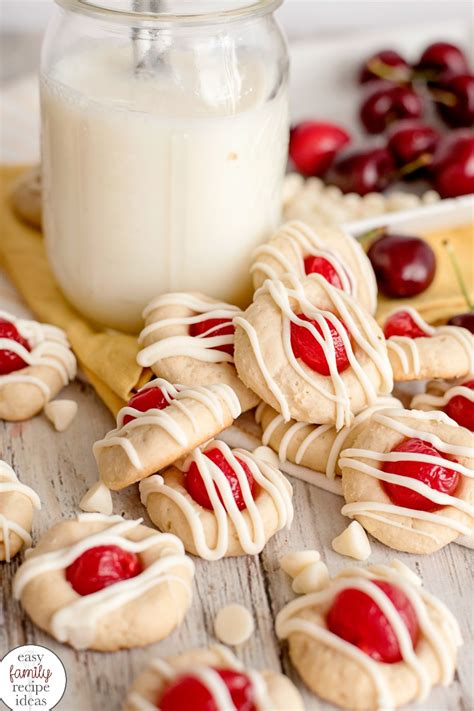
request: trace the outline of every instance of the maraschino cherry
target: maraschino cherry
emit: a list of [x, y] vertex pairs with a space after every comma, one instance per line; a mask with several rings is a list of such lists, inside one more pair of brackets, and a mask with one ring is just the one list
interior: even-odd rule
[[368, 251], [368, 256], [374, 270], [380, 291], [387, 296], [393, 298], [403, 298], [417, 295], [426, 290], [433, 281], [436, 270], [436, 259], [432, 247], [424, 240], [415, 236], [386, 234], [372, 243]]
[[[308, 329], [292, 321], [291, 324], [291, 344], [293, 352], [296, 358], [300, 358], [308, 367], [322, 375], [328, 376], [330, 373], [329, 365], [322, 347], [317, 341]], [[324, 317], [330, 332], [335, 355], [337, 371], [342, 372], [350, 366], [350, 362], [341, 336], [334, 326], [327, 317]], [[311, 324], [315, 328], [319, 335], [323, 336], [323, 331], [321, 325], [316, 321], [309, 318], [303, 314], [298, 314], [298, 318]], [[346, 331], [347, 331], [346, 325], [340, 322]]]
[[437, 42], [426, 47], [415, 67], [416, 72], [421, 74], [429, 81], [437, 79], [443, 72], [450, 71], [456, 73], [463, 73], [468, 71], [468, 65], [467, 60], [463, 52], [456, 46], [447, 42]]
[[370, 148], [342, 153], [336, 157], [326, 178], [328, 184], [337, 185], [343, 193], [356, 193], [362, 196], [372, 192], [381, 192], [389, 185], [395, 175], [395, 164], [389, 151], [384, 148]]
[[467, 129], [457, 129], [442, 136], [437, 145], [430, 168], [433, 178], [435, 187], [442, 197], [455, 197], [474, 193], [474, 132]]
[[419, 177], [422, 169], [430, 163], [440, 135], [436, 129], [429, 125], [420, 121], [406, 119], [393, 124], [389, 129], [387, 135], [387, 147], [393, 156], [398, 167], [402, 169], [403, 177]]
[[342, 290], [343, 288], [343, 284], [339, 274], [330, 261], [319, 255], [309, 255], [304, 260], [304, 264], [305, 274], [308, 275], [314, 273], [320, 274], [328, 282], [335, 287]]
[[66, 578], [76, 592], [83, 596], [91, 594], [118, 582], [137, 576], [142, 572], [142, 566], [138, 556], [115, 545], [102, 545], [87, 550], [82, 554], [70, 565], [65, 569]]
[[384, 334], [387, 339], [394, 336], [403, 336], [409, 338], [430, 337], [431, 334], [423, 330], [415, 321], [408, 311], [398, 310], [391, 314], [387, 319], [384, 326]]
[[334, 124], [325, 122], [305, 121], [293, 127], [290, 134], [289, 152], [290, 157], [298, 171], [307, 176], [318, 176], [325, 173], [337, 152], [344, 146], [350, 142], [350, 135], [342, 128]]
[[[245, 502], [237, 474], [231, 466], [220, 449], [214, 448], [204, 452], [204, 456], [210, 459], [224, 474], [230, 485], [233, 497], [239, 510], [247, 508]], [[213, 510], [213, 506], [207, 492], [197, 464], [193, 461], [185, 476], [185, 486], [187, 491], [194, 500], [204, 508], [209, 510]], [[257, 486], [253, 476], [245, 462], [236, 457], [239, 463], [242, 467], [247, 478], [251, 493], [254, 498]], [[222, 503], [224, 503], [219, 491], [218, 494]]]
[[[0, 375], [5, 375], [23, 368], [27, 366], [27, 363], [18, 355], [14, 352], [6, 349], [4, 350], [0, 350]], [[4, 319], [0, 319], [0, 339], [10, 339], [15, 341], [25, 348], [27, 351], [31, 351], [28, 341], [22, 337], [15, 325]]]
[[407, 62], [398, 52], [389, 49], [387, 50], [382, 50], [374, 54], [365, 61], [362, 67], [359, 78], [359, 83], [363, 84], [371, 81], [383, 79], [395, 83], [403, 84], [409, 82], [411, 77], [411, 69]]
[[[226, 318], [218, 318], [214, 319], [209, 319], [191, 324], [189, 328], [189, 333], [191, 336], [208, 337], [231, 335], [234, 333], [234, 327], [231, 320]], [[218, 350], [233, 355], [234, 351], [234, 347], [233, 343], [230, 343], [219, 346], [215, 346], [212, 350]]]
[[[164, 410], [169, 404], [168, 400], [160, 387], [147, 387], [149, 388], [144, 388], [134, 395], [132, 397], [126, 405], [141, 412], [146, 412], [152, 409]], [[124, 425], [137, 418], [131, 415], [126, 415], [123, 420]], [[172, 397], [168, 396], [171, 401]]]
[[382, 133], [393, 121], [407, 118], [418, 119], [422, 116], [424, 109], [423, 99], [410, 87], [394, 85], [388, 82], [377, 82], [371, 87], [360, 108], [360, 118], [367, 132], [374, 134]]
[[[474, 432], [474, 402], [470, 400], [462, 395], [456, 395], [451, 397], [444, 408], [444, 412], [461, 426]], [[471, 390], [474, 390], [474, 379], [463, 383], [462, 386]]]
[[446, 124], [452, 127], [472, 127], [474, 124], [474, 75], [465, 73], [453, 76], [451, 75], [444, 75], [431, 90], [432, 98], [434, 99], [437, 110], [439, 114]]
[[[402, 661], [402, 656], [397, 637], [389, 621], [376, 603], [369, 595], [358, 589], [349, 588], [340, 592], [335, 598], [327, 614], [326, 620], [329, 630], [341, 638], [357, 647], [377, 662], [390, 664]], [[403, 591], [391, 583], [377, 580], [373, 582], [389, 599], [395, 607], [407, 629], [414, 647], [417, 643], [419, 635], [419, 627], [416, 613], [411, 603]]]
[[[437, 457], [445, 461], [447, 465], [428, 463], [421, 461], [393, 461], [385, 462], [382, 471], [418, 480], [432, 489], [441, 493], [451, 495], [455, 492], [459, 482], [459, 473], [449, 468], [448, 464], [455, 460], [449, 459], [430, 444], [418, 438], [411, 438], [404, 441], [391, 451], [396, 452], [416, 454], [423, 456]], [[441, 509], [442, 505], [437, 504], [415, 491], [398, 484], [383, 481], [382, 486], [393, 503], [399, 506], [411, 509], [431, 512]]]
[[[218, 707], [209, 690], [200, 680], [190, 674], [179, 677], [168, 686], [158, 700], [157, 707], [162, 711], [218, 711]], [[220, 677], [228, 689], [234, 708], [238, 711], [257, 711], [253, 701], [254, 695], [252, 684], [248, 676], [241, 672], [228, 669], [215, 668], [214, 670]]]

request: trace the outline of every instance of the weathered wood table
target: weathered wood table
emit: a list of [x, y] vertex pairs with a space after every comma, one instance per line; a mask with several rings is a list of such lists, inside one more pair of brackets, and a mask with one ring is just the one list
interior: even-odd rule
[[[12, 579], [22, 557], [18, 556], [11, 564], [1, 564], [0, 657], [13, 647], [26, 643], [36, 643], [53, 649], [62, 659], [68, 673], [68, 685], [64, 698], [56, 708], [65, 711], [119, 711], [128, 685], [152, 655], [165, 655], [214, 642], [213, 623], [215, 615], [223, 605], [236, 601], [252, 609], [256, 622], [254, 636], [237, 652], [246, 665], [282, 670], [294, 680], [302, 691], [308, 710], [332, 708], [310, 694], [291, 667], [285, 646], [280, 645], [274, 633], [274, 616], [288, 600], [293, 598], [289, 579], [279, 570], [278, 559], [285, 551], [316, 547], [332, 572], [354, 562], [333, 552], [329, 543], [348, 523], [340, 514], [341, 498], [293, 478], [295, 518], [291, 531], [280, 533], [271, 540], [260, 556], [235, 558], [209, 563], [196, 559], [196, 574], [192, 607], [181, 627], [166, 640], [147, 648], [112, 654], [78, 652], [58, 643], [32, 625], [11, 595]], [[91, 449], [92, 443], [110, 429], [113, 419], [89, 386], [76, 382], [60, 395], [78, 401], [79, 412], [69, 430], [61, 434], [55, 432], [43, 415], [22, 424], [0, 423], [1, 456], [13, 466], [23, 482], [34, 487], [41, 497], [43, 508], [35, 517], [33, 535], [35, 541], [53, 523], [62, 517], [71, 517], [76, 513], [79, 500], [97, 476]], [[453, 685], [447, 689], [437, 688], [420, 708], [432, 711], [466, 711], [473, 708], [473, 628], [472, 551], [453, 544], [433, 556], [419, 558], [394, 552], [372, 541], [373, 552], [369, 562], [388, 563], [396, 556], [415, 569], [428, 589], [448, 604], [459, 620], [465, 641], [461, 649], [458, 671]], [[129, 517], [147, 516], [139, 500], [136, 486], [114, 496], [114, 512]]]

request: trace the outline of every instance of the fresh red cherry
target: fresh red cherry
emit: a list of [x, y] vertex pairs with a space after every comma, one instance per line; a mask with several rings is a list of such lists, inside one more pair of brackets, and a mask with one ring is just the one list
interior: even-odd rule
[[[18, 355], [14, 352], [9, 350], [0, 350], [0, 375], [5, 375], [23, 368], [27, 366], [27, 363]], [[14, 324], [4, 319], [0, 319], [0, 338], [13, 340], [23, 346], [27, 351], [31, 350], [27, 340], [21, 336]]]
[[[397, 637], [388, 619], [371, 596], [358, 589], [348, 588], [337, 594], [327, 614], [326, 621], [330, 631], [346, 641], [354, 645], [373, 659], [378, 662], [390, 664], [402, 661], [402, 655]], [[401, 589], [388, 582], [377, 580], [373, 582], [389, 599], [395, 607], [407, 629], [414, 648], [419, 637], [419, 627], [416, 613], [409, 599]]]
[[[461, 426], [474, 432], [474, 402], [461, 395], [456, 395], [450, 399], [444, 408], [444, 412]], [[474, 379], [463, 383], [462, 386], [474, 391]]]
[[359, 78], [359, 83], [362, 84], [375, 80], [384, 79], [391, 82], [403, 84], [409, 82], [411, 77], [411, 69], [406, 61], [397, 51], [390, 50], [381, 50], [367, 59], [362, 66]]
[[304, 264], [305, 274], [308, 275], [313, 273], [317, 273], [323, 276], [330, 284], [339, 289], [343, 290], [343, 284], [338, 273], [330, 261], [318, 255], [310, 255], [304, 259]]
[[430, 337], [430, 334], [422, 330], [408, 311], [400, 310], [391, 314], [386, 321], [384, 327], [384, 334], [387, 339], [393, 336], [402, 336], [410, 338]]
[[[329, 365], [322, 347], [317, 341], [307, 328], [293, 322], [291, 322], [291, 344], [293, 352], [296, 358], [300, 358], [308, 367], [322, 375], [328, 376], [330, 373]], [[350, 364], [346, 350], [341, 336], [329, 319], [324, 317], [329, 329], [335, 353], [337, 372], [342, 372], [348, 368]], [[313, 325], [318, 333], [323, 336], [322, 328], [318, 322], [309, 318], [303, 314], [297, 314], [299, 318]], [[341, 320], [340, 323], [347, 332], [347, 328]]]
[[389, 184], [393, 178], [395, 170], [394, 162], [388, 150], [384, 148], [367, 149], [352, 151], [342, 154], [336, 158], [326, 178], [327, 183], [336, 185], [345, 193], [357, 193], [362, 196], [372, 192], [382, 192]]
[[[142, 412], [146, 412], [152, 409], [164, 410], [169, 404], [168, 400], [160, 387], [149, 387], [141, 390], [132, 397], [127, 404], [127, 407], [133, 408]], [[131, 415], [126, 415], [123, 420], [124, 425], [137, 418]], [[168, 399], [173, 399], [169, 395]]]
[[[246, 505], [236, 472], [232, 468], [219, 448], [215, 448], [205, 451], [204, 455], [210, 459], [223, 473], [227, 479], [230, 485], [233, 497], [239, 510], [245, 509]], [[187, 491], [194, 500], [203, 507], [209, 510], [213, 510], [213, 506], [207, 492], [198, 467], [194, 461], [185, 475], [185, 486]], [[256, 484], [253, 476], [246, 463], [236, 457], [242, 467], [247, 478], [252, 496], [254, 499], [256, 491]], [[222, 503], [224, 503], [219, 491], [218, 494]]]
[[381, 237], [372, 243], [368, 251], [368, 256], [375, 273], [379, 290], [388, 297], [395, 298], [410, 297], [421, 293], [427, 289], [434, 279], [436, 268], [436, 258], [431, 246], [423, 239], [413, 236], [389, 234]]
[[442, 136], [435, 151], [430, 169], [434, 177], [434, 184], [437, 191], [444, 197], [454, 197], [474, 193], [474, 132], [464, 129], [458, 129]]
[[[392, 462], [385, 462], [382, 471], [418, 480], [436, 491], [451, 495], [455, 492], [459, 482], [459, 473], [441, 464], [424, 463], [423, 461], [396, 461]], [[382, 485], [386, 493], [394, 504], [406, 508], [431, 512], [441, 509], [442, 505], [436, 504], [429, 499], [413, 490], [398, 484], [383, 481]], [[404, 441], [393, 449], [392, 452], [401, 452], [438, 457], [448, 462], [456, 461], [448, 458], [428, 443], [418, 438], [411, 438]]]
[[[162, 711], [218, 711], [219, 708], [210, 691], [200, 680], [190, 674], [180, 676], [170, 684], [158, 700], [157, 707]], [[257, 711], [253, 701], [254, 695], [252, 684], [248, 676], [240, 672], [228, 669], [215, 668], [214, 671], [221, 677], [229, 692], [233, 706], [237, 711]]]
[[[232, 322], [230, 319], [222, 318], [217, 318], [215, 319], [209, 319], [191, 324], [189, 328], [189, 332], [191, 336], [209, 337], [229, 335], [234, 335], [234, 327]], [[230, 343], [214, 347], [213, 350], [219, 350], [233, 356], [234, 351], [234, 347], [233, 343]], [[222, 327], [218, 327], [222, 324]]]
[[474, 312], [468, 312], [460, 314], [454, 316], [449, 319], [448, 324], [449, 325], [465, 328], [474, 334]]
[[452, 127], [470, 127], [474, 125], [474, 75], [465, 73], [453, 76], [449, 74], [442, 77], [432, 89], [432, 96], [439, 114], [446, 124]]
[[[392, 125], [389, 129], [387, 135], [388, 139], [387, 146], [395, 160], [396, 164], [407, 172], [408, 168], [410, 177], [419, 177], [422, 168], [431, 162], [433, 154], [439, 139], [439, 132], [431, 126], [420, 121], [406, 119]], [[402, 176], [406, 178], [406, 173]]]
[[437, 79], [443, 72], [450, 71], [456, 73], [464, 73], [468, 71], [468, 64], [465, 54], [456, 46], [446, 42], [437, 42], [426, 47], [415, 67], [417, 72], [423, 74], [427, 80], [432, 80]]
[[361, 104], [360, 111], [360, 118], [366, 130], [370, 133], [375, 134], [382, 133], [388, 125], [397, 120], [406, 118], [417, 119], [423, 115], [424, 105], [420, 96], [411, 87], [395, 85], [388, 82], [376, 82], [371, 88]]
[[78, 594], [84, 596], [94, 593], [120, 581], [135, 577], [142, 572], [142, 566], [138, 557], [132, 552], [127, 551], [115, 545], [102, 545], [87, 550], [76, 559], [72, 564], [67, 567], [65, 572], [67, 580]]
[[307, 176], [318, 176], [325, 173], [337, 152], [345, 145], [350, 142], [350, 135], [342, 128], [334, 124], [314, 121], [305, 121], [293, 127], [290, 134], [289, 154], [297, 170]]

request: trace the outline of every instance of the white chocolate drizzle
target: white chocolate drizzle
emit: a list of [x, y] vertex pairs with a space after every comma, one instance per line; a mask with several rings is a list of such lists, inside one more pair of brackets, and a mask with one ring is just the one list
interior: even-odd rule
[[292, 601], [281, 610], [276, 619], [276, 633], [279, 638], [284, 639], [295, 633], [303, 634], [324, 644], [360, 664], [372, 679], [377, 695], [377, 708], [394, 709], [395, 701], [383, 672], [384, 664], [377, 662], [354, 645], [337, 636], [324, 626], [298, 616], [306, 609], [327, 607], [341, 591], [349, 589], [357, 589], [369, 596], [376, 604], [388, 620], [396, 636], [404, 663], [411, 669], [418, 681], [417, 700], [425, 699], [432, 685], [429, 671], [417, 655], [402, 617], [385, 593], [373, 583], [377, 580], [386, 580], [395, 585], [405, 594], [415, 610], [421, 635], [431, 647], [438, 661], [441, 672], [441, 685], [448, 685], [453, 679], [455, 668], [454, 659], [446, 644], [446, 640], [432, 620], [429, 611], [429, 606], [434, 608], [443, 620], [443, 625], [451, 637], [454, 645], [459, 646], [462, 642], [459, 628], [454, 617], [445, 605], [425, 591], [408, 582], [407, 578], [390, 566], [378, 565], [365, 569], [354, 567], [343, 570], [325, 590], [303, 596]]
[[[20, 482], [11, 466], [0, 459], [0, 499], [3, 494], [15, 492], [26, 496], [31, 502], [33, 508], [38, 510], [41, 509], [41, 503], [38, 495], [32, 488]], [[10, 562], [11, 558], [11, 549], [10, 534], [14, 533], [20, 537], [26, 546], [30, 546], [32, 541], [30, 533], [15, 521], [0, 514], [0, 527], [2, 531], [3, 542], [6, 562]]]
[[[163, 379], [157, 378], [146, 385], [140, 391], [157, 387], [161, 390], [167, 402], [178, 408], [186, 417], [194, 433], [199, 433], [199, 424], [190, 409], [186, 405], [186, 400], [194, 400], [207, 407], [219, 425], [225, 427], [226, 408], [235, 420], [241, 413], [241, 406], [236, 394], [231, 387], [225, 384], [217, 384], [192, 388], [179, 385], [174, 386]], [[117, 416], [117, 428], [109, 432], [103, 439], [96, 442], [93, 447], [93, 452], [96, 458], [101, 449], [113, 446], [121, 446], [136, 470], [142, 469], [142, 463], [136, 447], [125, 435], [132, 430], [145, 426], [158, 426], [174, 439], [180, 446], [185, 447], [189, 445], [189, 437], [184, 428], [178, 424], [172, 414], [168, 413], [166, 408], [162, 410], [153, 409], [143, 412], [132, 407], [126, 406], [120, 410]], [[124, 425], [123, 420], [128, 415], [136, 418]]]
[[415, 409], [423, 408], [428, 410], [439, 409], [444, 409], [451, 399], [458, 396], [465, 398], [474, 408], [474, 390], [463, 384], [474, 379], [474, 375], [471, 374], [457, 382], [441, 382], [437, 381], [433, 383], [433, 388], [435, 388], [439, 394], [434, 394], [429, 392], [431, 383], [428, 383], [427, 392], [416, 395], [412, 400], [410, 404], [410, 408]]
[[[412, 461], [437, 464], [457, 472], [461, 475], [470, 479], [474, 478], [474, 471], [458, 462], [425, 454], [395, 451], [384, 453], [357, 448], [343, 450], [339, 463], [340, 468], [350, 468], [372, 477], [377, 480], [397, 484], [414, 491], [436, 504], [445, 507], [452, 507], [472, 518], [474, 514], [474, 506], [460, 497], [441, 493], [416, 479], [386, 472], [376, 466], [361, 460], [368, 460], [375, 463], [384, 462]], [[437, 537], [432, 533], [413, 528], [384, 516], [384, 513], [433, 523], [448, 527], [461, 534], [468, 535], [472, 532], [472, 523], [468, 525], [440, 513], [417, 510], [390, 503], [362, 501], [345, 504], [340, 513], [349, 517], [364, 516], [410, 532], [437, 541]], [[474, 448], [450, 444], [440, 439], [437, 435], [418, 429], [403, 422], [403, 418], [412, 418], [423, 421], [438, 421], [457, 427], [456, 423], [442, 412], [402, 411], [394, 409], [381, 411], [373, 415], [374, 421], [408, 438], [416, 438], [425, 441], [442, 453], [454, 457], [474, 458]]]
[[[448, 325], [435, 328], [426, 323], [422, 318], [416, 309], [407, 306], [393, 311], [387, 318], [387, 320], [397, 312], [401, 312], [408, 313], [418, 327], [425, 333], [427, 338], [439, 336], [448, 335], [456, 340], [460, 346], [466, 353], [469, 364], [469, 372], [474, 372], [474, 343], [472, 335], [467, 329]], [[421, 360], [418, 345], [418, 338], [413, 338], [405, 336], [390, 336], [387, 340], [387, 346], [389, 354], [394, 352], [398, 357], [403, 373], [406, 374], [413, 372], [415, 376], [421, 374]]]
[[191, 597], [191, 587], [184, 578], [172, 574], [170, 570], [178, 566], [186, 568], [192, 578], [194, 571], [194, 565], [190, 558], [185, 555], [183, 545], [177, 537], [171, 534], [155, 533], [138, 541], [129, 540], [125, 535], [132, 531], [142, 523], [143, 519], [126, 520], [119, 516], [107, 516], [99, 514], [82, 514], [77, 517], [78, 522], [103, 522], [111, 525], [87, 536], [69, 546], [37, 555], [30, 556], [18, 570], [13, 582], [13, 592], [15, 599], [19, 599], [27, 585], [38, 576], [54, 570], [64, 570], [86, 551], [97, 546], [108, 545], [116, 545], [128, 552], [139, 554], [159, 545], [162, 549], [160, 558], [143, 569], [139, 575], [116, 583], [94, 593], [84, 596], [77, 595], [75, 600], [58, 610], [51, 618], [50, 625], [52, 634], [61, 642], [67, 642], [77, 649], [87, 648], [93, 643], [98, 622], [110, 612], [124, 606], [157, 586], [175, 582], [183, 585]]
[[[262, 550], [266, 542], [264, 523], [258, 505], [258, 497], [254, 500], [245, 472], [240, 461], [247, 465], [258, 487], [270, 496], [277, 511], [278, 517], [277, 531], [290, 526], [293, 518], [292, 487], [280, 471], [264, 461], [241, 449], [231, 450], [224, 442], [213, 440], [203, 452], [199, 449], [194, 450], [182, 465], [182, 471], [187, 472], [192, 463], [197, 466], [213, 508], [217, 523], [217, 539], [214, 549], [207, 544], [205, 531], [200, 515], [200, 507], [189, 496], [166, 484], [162, 476], [154, 475], [140, 482], [140, 491], [142, 503], [146, 506], [149, 495], [158, 494], [166, 496], [180, 508], [187, 521], [191, 531], [195, 547], [200, 557], [207, 560], [218, 560], [226, 554], [229, 544], [229, 523], [232, 522], [243, 550], [250, 555], [256, 555]], [[219, 467], [203, 453], [208, 449], [218, 449], [236, 474], [246, 508], [240, 512], [234, 499], [229, 481]]]
[[[153, 366], [156, 362], [166, 358], [181, 356], [187, 356], [200, 361], [215, 363], [233, 363], [233, 355], [217, 348], [234, 344], [234, 332], [227, 335], [213, 335], [214, 331], [223, 327], [222, 323], [197, 336], [191, 336], [188, 331], [191, 325], [214, 319], [228, 319], [231, 323], [233, 318], [242, 312], [238, 307], [222, 302], [208, 300], [194, 294], [177, 292], [163, 295], [152, 301], [142, 313], [145, 320], [157, 309], [169, 306], [178, 306], [189, 310], [189, 315], [159, 319], [147, 324], [141, 332], [138, 341], [141, 345], [151, 334], [158, 340], [144, 347], [137, 355], [137, 363], [143, 367]], [[160, 331], [170, 328], [176, 329], [179, 334], [166, 337], [160, 337]]]
[[47, 366], [56, 371], [60, 377], [63, 385], [67, 385], [76, 376], [76, 359], [72, 352], [65, 332], [57, 327], [31, 320], [20, 319], [5, 311], [0, 310], [0, 317], [14, 325], [20, 334], [28, 343], [31, 349], [30, 351], [14, 339], [6, 338], [0, 338], [0, 351], [6, 350], [14, 353], [22, 359], [26, 364], [24, 368], [5, 375], [0, 375], [0, 386], [10, 383], [23, 383], [35, 385], [41, 392], [46, 403], [52, 395], [48, 386], [41, 378], [28, 374], [28, 366]]
[[[189, 675], [199, 680], [201, 684], [205, 687], [211, 696], [217, 711], [235, 711], [235, 707], [230, 696], [228, 689], [223, 680], [211, 666], [199, 664], [193, 664], [191, 668], [173, 666], [165, 660], [157, 658], [153, 660], [150, 665], [151, 670], [157, 674], [158, 679], [170, 684], [176, 681], [181, 677]], [[246, 670], [241, 663], [228, 648], [222, 645], [218, 644], [210, 646], [209, 650], [218, 656], [215, 667], [228, 669], [245, 674], [249, 680], [252, 688], [252, 700], [259, 711], [271, 711], [273, 705], [268, 693], [267, 685], [261, 674], [252, 670]], [[156, 704], [152, 704], [136, 690], [128, 694], [127, 702], [133, 704], [137, 711], [157, 711]]]

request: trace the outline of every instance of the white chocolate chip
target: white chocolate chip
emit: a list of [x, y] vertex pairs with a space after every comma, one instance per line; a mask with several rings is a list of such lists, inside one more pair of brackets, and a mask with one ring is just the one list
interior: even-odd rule
[[401, 575], [414, 585], [418, 586], [422, 586], [422, 581], [420, 577], [411, 569], [408, 566], [398, 559], [391, 560], [390, 566], [393, 568]]
[[266, 446], [260, 446], [253, 450], [252, 454], [259, 459], [279, 469], [280, 464], [278, 456], [270, 447]]
[[76, 402], [71, 400], [54, 400], [46, 404], [44, 408], [44, 412], [46, 416], [52, 423], [55, 429], [59, 432], [63, 432], [69, 427], [76, 415], [78, 410], [78, 406]]
[[332, 547], [335, 552], [359, 560], [365, 560], [371, 555], [371, 548], [369, 540], [363, 527], [357, 521], [353, 521], [340, 535], [333, 539], [332, 543]]
[[100, 513], [106, 515], [111, 515], [113, 511], [113, 504], [110, 490], [100, 481], [98, 481], [90, 488], [81, 500], [79, 506], [83, 511], [91, 513]]
[[248, 609], [240, 604], [235, 603], [227, 606], [221, 609], [216, 616], [214, 624], [214, 629], [215, 635], [219, 640], [225, 644], [233, 646], [242, 644], [249, 639], [254, 630], [254, 620]]
[[305, 593], [316, 592], [324, 588], [328, 583], [330, 578], [327, 566], [321, 560], [307, 565], [293, 580], [292, 588], [295, 593]]
[[317, 563], [320, 559], [320, 555], [318, 551], [314, 550], [304, 550], [300, 551], [292, 552], [283, 556], [279, 561], [281, 569], [292, 578], [295, 578], [305, 568], [313, 563]]

